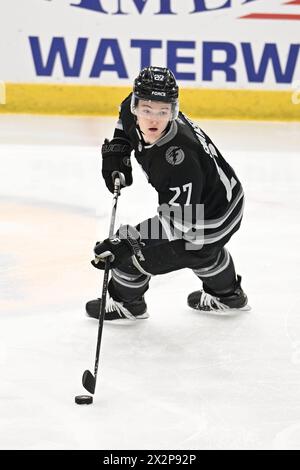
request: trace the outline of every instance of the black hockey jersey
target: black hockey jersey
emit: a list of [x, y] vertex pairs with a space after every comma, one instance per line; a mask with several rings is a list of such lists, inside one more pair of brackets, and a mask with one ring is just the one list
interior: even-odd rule
[[194, 249], [198, 249], [207, 244], [224, 244], [237, 229], [241, 222], [243, 211], [243, 190], [240, 182], [234, 171], [224, 158], [212, 141], [202, 129], [181, 112], [176, 120], [171, 122], [164, 136], [153, 144], [146, 144], [136, 123], [136, 119], [130, 110], [131, 94], [123, 102], [120, 109], [119, 120], [115, 128], [114, 137], [125, 139], [131, 145], [137, 161], [145, 172], [149, 182], [158, 192], [159, 207], [157, 217], [164, 228], [163, 232], [169, 240], [181, 238], [189, 243]]

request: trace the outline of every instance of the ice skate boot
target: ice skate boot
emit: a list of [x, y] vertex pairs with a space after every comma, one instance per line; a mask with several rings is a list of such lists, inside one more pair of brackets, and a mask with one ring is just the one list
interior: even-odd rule
[[237, 279], [235, 289], [232, 293], [226, 294], [219, 296], [211, 294], [202, 290], [191, 293], [188, 297], [187, 302], [190, 307], [197, 310], [208, 312], [210, 311], [213, 312], [225, 313], [230, 311], [245, 310], [250, 310], [247, 297], [241, 287], [241, 277], [237, 275]]
[[[104, 320], [108, 321], [127, 320], [125, 319], [134, 321], [138, 319], [145, 319], [149, 317], [147, 310], [147, 306], [145, 302], [144, 297], [143, 297], [131, 302], [121, 302], [117, 301], [112, 298], [109, 298], [106, 303], [105, 310], [105, 315]], [[87, 302], [86, 307], [86, 312], [88, 316], [97, 319], [99, 318], [100, 309], [101, 305], [101, 299], [100, 298]]]

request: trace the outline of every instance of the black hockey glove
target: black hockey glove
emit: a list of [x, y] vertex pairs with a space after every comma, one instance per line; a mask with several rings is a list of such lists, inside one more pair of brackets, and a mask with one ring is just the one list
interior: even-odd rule
[[132, 184], [132, 169], [130, 160], [131, 146], [127, 142], [119, 138], [115, 138], [110, 141], [106, 138], [102, 147], [102, 175], [105, 181], [106, 185], [110, 192], [114, 193], [114, 177], [116, 172], [120, 174], [121, 187], [128, 186]]
[[105, 266], [105, 260], [109, 255], [111, 263], [110, 266], [114, 268], [120, 265], [130, 257], [134, 256], [139, 264], [141, 262], [145, 260], [142, 250], [144, 245], [141, 241], [140, 234], [135, 227], [129, 225], [125, 225], [120, 227], [115, 236], [111, 239], [107, 238], [102, 242], [97, 242], [94, 248], [95, 258], [91, 263], [96, 268], [104, 270]]

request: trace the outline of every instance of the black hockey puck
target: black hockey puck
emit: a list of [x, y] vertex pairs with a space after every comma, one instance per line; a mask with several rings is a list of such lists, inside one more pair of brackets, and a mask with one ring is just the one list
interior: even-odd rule
[[75, 403], [78, 404], [82, 405], [83, 404], [92, 404], [93, 402], [93, 397], [88, 395], [78, 395], [80, 396], [75, 396]]

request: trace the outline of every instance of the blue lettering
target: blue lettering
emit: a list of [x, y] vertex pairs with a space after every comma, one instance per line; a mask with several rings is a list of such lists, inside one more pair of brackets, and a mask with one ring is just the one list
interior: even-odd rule
[[[171, 0], [160, 0], [160, 9], [156, 14], [155, 12], [156, 15], [163, 14], [175, 14], [171, 9]], [[149, 0], [132, 0], [134, 3], [139, 14], [142, 14], [146, 5], [148, 1]], [[127, 14], [129, 13], [123, 12], [121, 6], [122, 0], [118, 0], [118, 10], [113, 14], [118, 15], [124, 14], [123, 15]], [[128, 0], [126, 0], [127, 2], [128, 4]]]
[[209, 0], [194, 0], [194, 11], [190, 12], [192, 13], [195, 13], [209, 11], [223, 9], [232, 7], [231, 6], [231, 0], [226, 0], [224, 3], [224, 0], [219, 0], [223, 2], [222, 4], [216, 7], [216, 6], [209, 8], [208, 9], [207, 2]]
[[[236, 72], [232, 66], [235, 64], [237, 57], [237, 53], [236, 48], [233, 44], [226, 42], [205, 42], [203, 45], [203, 80], [208, 81], [212, 81], [212, 76], [214, 71], [218, 70], [224, 72], [226, 76], [226, 81], [231, 82], [236, 82]], [[225, 51], [226, 55], [226, 60], [223, 62], [213, 62], [213, 52], [216, 50], [220, 50]]]
[[[101, 39], [92, 68], [90, 75], [92, 78], [99, 77], [102, 71], [112, 71], [116, 72], [119, 78], [128, 78], [128, 75], [119, 46], [117, 39]], [[113, 64], [105, 64], [105, 58], [109, 50], [113, 58]]]
[[195, 41], [167, 41], [167, 66], [173, 71], [176, 78], [182, 80], [195, 80], [195, 73], [189, 72], [177, 72], [177, 64], [182, 63], [194, 63], [194, 57], [180, 57], [176, 54], [178, 49], [195, 49]]
[[[195, 13], [219, 10], [221, 9], [230, 8], [232, 5], [232, 0], [218, 0], [219, 4], [215, 5], [216, 0], [213, 0], [215, 2], [212, 4], [210, 3], [212, 0], [194, 0], [194, 10], [190, 13]], [[102, 0], [81, 0], [78, 4], [74, 3], [70, 3], [70, 5], [76, 7], [100, 13], [108, 14], [109, 12], [103, 8], [102, 4]], [[160, 10], [154, 15], [176, 15], [177, 13], [173, 12], [171, 6], [173, 0], [159, 0], [160, 6]], [[139, 14], [143, 13], [148, 0], [132, 0]], [[118, 2], [117, 11], [111, 14], [116, 15], [127, 15], [128, 13], [122, 10], [122, 0], [117, 0]], [[241, 0], [242, 5], [258, 0]], [[126, 0], [127, 6], [128, 4], [128, 0]]]
[[171, 0], [160, 0], [160, 11], [154, 14], [157, 14], [155, 15], [164, 14], [177, 14], [173, 12], [172, 13], [171, 6]]
[[[137, 9], [140, 14], [142, 13], [148, 0], [133, 0], [134, 3]], [[118, 0], [118, 10], [114, 13], [115, 15], [120, 14], [128, 14], [121, 10], [121, 6], [122, 0]], [[127, 4], [128, 2], [128, 0], [127, 0]]]
[[257, 73], [255, 70], [252, 48], [250, 43], [241, 43], [247, 74], [249, 82], [255, 82], [262, 83], [264, 80], [269, 62], [271, 62], [273, 67], [274, 72], [277, 83], [292, 83], [300, 46], [297, 44], [291, 44], [286, 65], [284, 72], [282, 69], [276, 44], [272, 43], [265, 45]]
[[69, 5], [73, 6], [86, 9], [89, 10], [107, 14], [109, 13], [105, 10], [103, 8], [101, 4], [101, 0], [80, 0], [82, 1], [78, 4], [74, 4], [72, 3]]
[[146, 40], [131, 40], [131, 47], [135, 48], [136, 47], [141, 49], [141, 68], [143, 68], [151, 65], [151, 50], [154, 48], [161, 48], [162, 46], [162, 41], [156, 40], [148, 40], [144, 39]]
[[45, 66], [43, 62], [40, 45], [38, 37], [33, 36], [29, 38], [35, 69], [38, 76], [51, 76], [53, 72], [54, 64], [58, 55], [60, 58], [63, 70], [64, 76], [69, 77], [79, 77], [81, 68], [88, 39], [86, 38], [78, 38], [73, 65], [70, 64], [64, 38], [58, 37], [53, 38], [47, 60]]
[[[215, 6], [216, 5], [212, 6], [211, 4], [209, 8], [208, 2], [211, 2], [211, 0], [194, 0], [194, 9], [195, 10], [190, 13], [195, 13], [202, 12], [218, 10], [222, 9], [229, 8], [233, 5], [231, 0], [219, 0], [220, 4], [221, 5]], [[244, 4], [254, 1], [258, 1], [256, 0], [243, 0], [245, 1], [241, 3]]]

